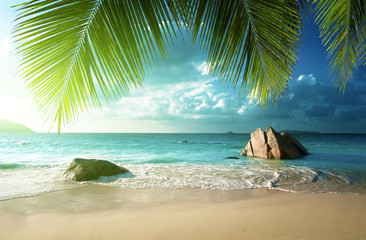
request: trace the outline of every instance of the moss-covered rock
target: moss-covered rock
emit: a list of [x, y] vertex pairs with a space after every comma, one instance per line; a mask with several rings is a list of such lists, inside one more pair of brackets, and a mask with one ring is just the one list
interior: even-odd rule
[[102, 176], [110, 176], [124, 173], [129, 171], [122, 167], [116, 165], [108, 161], [103, 160], [89, 159], [76, 158], [71, 162], [69, 166], [64, 173], [64, 177], [67, 179], [77, 181], [82, 181], [95, 180]]

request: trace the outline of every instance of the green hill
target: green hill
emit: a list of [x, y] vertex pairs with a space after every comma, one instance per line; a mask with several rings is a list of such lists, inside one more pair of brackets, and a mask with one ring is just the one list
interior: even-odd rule
[[32, 133], [33, 131], [29, 128], [21, 124], [15, 123], [4, 119], [0, 119], [0, 132], [11, 132]]

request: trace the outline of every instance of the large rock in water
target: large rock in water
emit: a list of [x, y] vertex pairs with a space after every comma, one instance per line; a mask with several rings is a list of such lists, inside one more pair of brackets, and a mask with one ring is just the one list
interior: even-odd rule
[[263, 132], [259, 127], [255, 132], [251, 133], [251, 138], [245, 148], [241, 151], [241, 155], [251, 156], [268, 159], [295, 159], [309, 154], [308, 152], [299, 141], [294, 138], [287, 132], [283, 132], [280, 134], [270, 127], [267, 127], [266, 132]]
[[110, 162], [104, 160], [88, 159], [76, 158], [71, 162], [69, 166], [64, 173], [64, 177], [67, 179], [77, 181], [82, 181], [95, 180], [102, 176], [110, 176], [123, 173], [128, 172], [128, 170], [122, 167], [116, 165]]

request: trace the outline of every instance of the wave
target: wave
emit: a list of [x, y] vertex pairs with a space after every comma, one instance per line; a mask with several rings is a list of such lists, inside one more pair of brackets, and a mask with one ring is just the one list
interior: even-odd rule
[[153, 164], [133, 165], [125, 166], [133, 173], [133, 177], [127, 177], [115, 179], [111, 182], [103, 181], [105, 184], [130, 188], [144, 189], [159, 188], [186, 189], [205, 189], [228, 190], [240, 190], [264, 188], [295, 192], [309, 193], [322, 192], [340, 192], [344, 193], [351, 192], [366, 193], [366, 186], [357, 185], [351, 178], [321, 171], [316, 171], [308, 168], [300, 167], [282, 167], [278, 168], [245, 166], [246, 167], [233, 166], [229, 167], [224, 165], [200, 165], [183, 163], [174, 165], [168, 164]]
[[24, 168], [25, 166], [24, 164], [20, 164], [8, 163], [3, 163], [1, 164], [0, 165], [0, 169], [11, 169]]
[[[245, 167], [218, 165], [181, 164], [175, 165], [167, 164], [166, 161], [172, 161], [176, 162], [176, 159], [165, 158], [163, 164], [155, 164], [133, 165], [126, 166], [136, 177], [130, 178], [119, 179], [113, 182], [112, 185], [119, 185], [124, 187], [137, 188], [201, 188], [210, 189], [233, 190], [260, 188], [273, 188], [283, 184], [283, 180], [286, 179], [287, 170], [281, 170], [269, 168], [265, 169], [258, 167]], [[313, 179], [315, 173], [306, 169], [300, 169], [296, 172], [300, 172], [307, 177], [295, 179], [295, 181], [301, 182]], [[162, 162], [163, 159], [153, 159], [153, 163]], [[296, 184], [296, 182], [291, 183]]]
[[46, 169], [50, 169], [55, 166], [44, 164], [28, 164], [10, 163], [0, 163], [0, 169], [5, 169], [3, 170], [12, 169]]
[[228, 190], [236, 190], [257, 189], [262, 188], [301, 193], [329, 192], [336, 193], [366, 193], [366, 185], [364, 181], [357, 182], [350, 177], [325, 171], [321, 171], [303, 167], [291, 167], [260, 165], [261, 166], [246, 166], [234, 164], [230, 165], [221, 164], [219, 165], [182, 163], [174, 164], [168, 163], [179, 159], [172, 158], [157, 158], [149, 161], [156, 162], [166, 161], [163, 163], [150, 163], [138, 164], [132, 163], [123, 165], [131, 172], [123, 174], [107, 177], [102, 177], [97, 180], [88, 182], [78, 183], [70, 181], [66, 181], [61, 177], [65, 166], [51, 167], [47, 169], [40, 168], [38, 165], [34, 168], [24, 164], [0, 164], [0, 169], [25, 168], [14, 172], [3, 171], [3, 177], [0, 173], [0, 182], [4, 183], [0, 195], [0, 199], [7, 199], [17, 197], [22, 197], [50, 191], [60, 190], [87, 184], [96, 184], [112, 186], [116, 186], [124, 188], [147, 189], [205, 189]]
[[[366, 193], [366, 187], [354, 179], [352, 177], [340, 174], [336, 174], [328, 171], [316, 170], [318, 171], [312, 170], [313, 174], [306, 176], [301, 176], [301, 174], [291, 176], [284, 179], [282, 175], [277, 189], [286, 191], [306, 193], [326, 192], [349, 193]], [[299, 181], [296, 181], [296, 178], [300, 178], [298, 177], [303, 178]]]
[[16, 142], [16, 145], [21, 146], [25, 145], [29, 145], [33, 142], [29, 141], [20, 141]]
[[116, 181], [121, 178], [135, 178], [136, 176], [131, 172], [127, 172], [125, 173], [119, 174], [111, 176], [103, 176], [99, 177], [97, 180], [93, 180], [90, 182], [100, 182], [107, 183]]
[[208, 141], [201, 141], [203, 142], [198, 141], [182, 140], [175, 142], [178, 144], [195, 144], [200, 145], [198, 144], [205, 145], [227, 145], [227, 143], [226, 142], [222, 142]]
[[159, 157], [161, 158], [156, 158], [146, 161], [146, 163], [159, 164], [169, 164], [183, 162], [183, 160], [175, 158], [169, 157]]

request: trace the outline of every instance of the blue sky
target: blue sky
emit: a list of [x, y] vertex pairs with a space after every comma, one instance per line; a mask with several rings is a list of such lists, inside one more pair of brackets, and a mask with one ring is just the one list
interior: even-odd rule
[[[246, 96], [239, 96], [234, 89], [223, 87], [218, 79], [208, 74], [205, 60], [197, 49], [191, 49], [189, 41], [178, 40], [175, 45], [168, 47], [168, 62], [162, 61], [147, 72], [144, 87], [131, 92], [130, 96], [119, 101], [105, 104], [102, 110], [92, 110], [88, 113], [80, 115], [79, 119], [62, 130], [68, 132], [225, 132], [229, 131], [240, 132], [252, 132], [258, 127], [264, 128], [270, 125], [278, 130], [289, 129], [305, 130], [325, 132], [366, 132], [366, 66], [361, 66], [353, 78], [346, 86], [346, 91], [344, 95], [339, 95], [339, 88], [333, 85], [328, 76], [328, 63], [324, 47], [322, 47], [317, 28], [311, 20], [305, 24], [303, 40], [300, 46], [300, 61], [295, 71], [286, 96], [274, 106], [270, 106], [265, 110]], [[46, 131], [50, 130], [50, 124], [44, 122], [32, 103], [32, 94], [26, 90], [21, 78], [16, 72], [18, 58], [12, 55], [14, 48], [10, 38], [15, 13], [10, 8], [11, 3], [23, 2], [18, 1], [3, 0], [0, 4], [0, 78], [0, 117], [24, 124], [37, 131]]]

